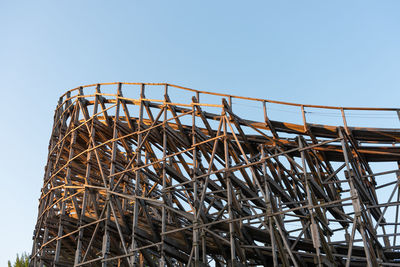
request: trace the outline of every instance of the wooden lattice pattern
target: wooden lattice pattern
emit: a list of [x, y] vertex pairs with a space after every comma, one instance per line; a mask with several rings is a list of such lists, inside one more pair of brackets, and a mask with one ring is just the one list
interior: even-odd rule
[[[399, 214], [400, 196], [399, 190], [400, 130], [389, 127], [383, 128], [351, 127], [345, 112], [386, 112], [397, 116], [399, 110], [387, 108], [375, 109], [305, 105], [205, 92], [168, 84], [122, 83], [110, 83], [84, 86], [69, 91], [60, 98], [55, 113], [43, 186], [40, 199], [31, 259], [31, 266], [303, 266], [400, 266]], [[302, 124], [270, 119], [268, 109], [272, 104], [299, 109]], [[306, 121], [309, 109], [340, 112], [341, 125], [314, 124]], [[234, 103], [242, 100], [257, 105], [259, 120], [247, 119], [252, 111]], [[399, 122], [395, 117], [392, 124]]]

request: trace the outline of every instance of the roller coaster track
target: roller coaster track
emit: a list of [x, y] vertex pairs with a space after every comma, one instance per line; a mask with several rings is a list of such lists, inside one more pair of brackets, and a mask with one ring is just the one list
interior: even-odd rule
[[[400, 129], [390, 125], [399, 125], [399, 108], [364, 108], [305, 105], [200, 91], [169, 84], [141, 83], [108, 83], [83, 86], [69, 91], [61, 97], [56, 108], [33, 240], [30, 266], [375, 266], [400, 266], [400, 222], [399, 218], [400, 188]], [[389, 127], [355, 127], [349, 123], [350, 112], [389, 114], [394, 115]], [[270, 117], [270, 105], [296, 109], [301, 123], [292, 123]], [[315, 124], [308, 120], [310, 110], [337, 112], [340, 122], [336, 125]], [[244, 101], [258, 108], [256, 114], [251, 109], [234, 103]], [[260, 119], [250, 119], [253, 115]]]

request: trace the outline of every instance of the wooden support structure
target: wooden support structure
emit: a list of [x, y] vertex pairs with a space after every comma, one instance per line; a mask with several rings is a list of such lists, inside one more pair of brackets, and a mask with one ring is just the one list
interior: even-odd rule
[[[400, 266], [400, 169], [400, 128], [353, 127], [349, 118], [352, 112], [381, 112], [392, 114], [395, 123], [400, 110], [392, 108], [331, 107], [299, 104], [205, 92], [170, 84], [132, 83], [109, 83], [83, 86], [70, 90], [60, 98], [55, 113], [32, 247], [31, 266], [265, 266]], [[341, 122], [336, 125], [315, 124], [309, 123], [309, 109], [336, 111]], [[268, 110], [271, 104], [298, 109], [300, 124], [289, 123], [273, 117]], [[246, 119], [251, 114], [241, 109], [237, 101], [248, 101], [259, 107], [260, 120]]]

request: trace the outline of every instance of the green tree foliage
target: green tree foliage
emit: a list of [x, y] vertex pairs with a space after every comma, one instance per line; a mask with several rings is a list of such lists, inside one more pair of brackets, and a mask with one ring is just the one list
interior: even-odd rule
[[28, 267], [29, 265], [29, 257], [26, 253], [22, 253], [22, 255], [20, 256], [17, 254], [16, 260], [12, 265], [10, 261], [8, 261], [8, 267]]

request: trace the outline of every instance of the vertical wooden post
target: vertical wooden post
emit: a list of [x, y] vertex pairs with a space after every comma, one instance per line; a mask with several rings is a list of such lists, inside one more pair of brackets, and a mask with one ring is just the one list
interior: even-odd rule
[[346, 133], [349, 134], [349, 131], [346, 118], [344, 109], [342, 107], [341, 109], [341, 113], [344, 126]]
[[305, 112], [304, 105], [301, 105], [302, 118], [303, 120], [304, 133], [307, 133], [308, 130], [307, 125]]
[[233, 195], [230, 175], [230, 162], [228, 142], [228, 133], [226, 117], [226, 113], [224, 110], [222, 118], [223, 120], [224, 144], [225, 166], [224, 179], [226, 183], [227, 196], [227, 200], [229, 219], [229, 226], [230, 248], [230, 256], [231, 266], [234, 266], [236, 259], [235, 243], [234, 232], [234, 227], [232, 219], [234, 218], [232, 207], [232, 199]]
[[198, 209], [199, 205], [198, 194], [198, 183], [196, 178], [197, 166], [197, 147], [193, 145], [197, 144], [196, 143], [196, 138], [195, 125], [196, 121], [195, 108], [193, 101], [192, 102], [192, 133], [191, 131], [192, 137], [192, 146], [194, 146], [193, 153], [192, 152], [193, 160], [192, 176], [193, 190], [193, 216], [194, 214], [193, 224], [194, 228], [193, 229], [193, 243], [194, 257], [195, 267], [197, 267], [199, 260], [200, 256], [199, 251], [199, 231], [197, 227], [198, 225], [198, 213], [199, 213]]
[[[142, 150], [140, 146], [142, 142], [141, 126], [143, 122], [143, 110], [144, 106], [143, 103], [145, 86], [146, 85], [142, 84], [140, 94], [140, 104], [138, 118], [138, 125], [136, 130], [138, 133], [137, 137], [136, 158], [136, 167], [139, 167], [142, 163], [141, 159], [142, 155]], [[136, 232], [138, 225], [139, 201], [134, 198], [133, 220], [132, 225], [132, 241], [131, 246], [132, 250], [135, 250], [137, 246], [135, 238]], [[134, 196], [141, 196], [140, 182], [141, 184], [141, 171], [139, 168], [135, 173]], [[134, 253], [131, 259], [131, 263], [135, 264], [137, 259], [137, 252]]]
[[162, 140], [163, 144], [163, 150], [162, 173], [162, 190], [161, 188], [163, 201], [164, 202], [162, 208], [162, 214], [161, 237], [161, 250], [160, 254], [161, 254], [159, 265], [160, 267], [164, 267], [165, 265], [165, 243], [166, 221], [166, 210], [165, 205], [167, 205], [166, 178], [166, 168], [167, 160], [166, 162], [167, 150], [167, 114], [168, 107], [167, 109], [168, 89], [168, 85], [165, 85], [164, 98], [165, 100], [163, 108], [164, 110], [163, 122], [164, 120], [163, 127], [163, 136]]
[[[111, 148], [111, 157], [110, 162], [109, 177], [107, 187], [108, 191], [112, 189], [114, 185], [114, 180], [113, 176], [115, 169], [116, 147], [116, 143], [115, 139], [117, 138], [118, 133], [117, 126], [119, 119], [120, 100], [117, 95], [116, 101], [115, 114], [114, 118], [112, 143]], [[109, 255], [110, 245], [110, 238], [109, 227], [111, 215], [111, 206], [112, 196], [107, 192], [106, 205], [106, 217], [104, 233], [103, 237], [102, 252], [103, 257], [102, 266], [105, 267], [108, 265], [108, 261], [106, 261]], [[118, 87], [122, 86], [119, 83]]]

